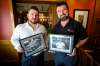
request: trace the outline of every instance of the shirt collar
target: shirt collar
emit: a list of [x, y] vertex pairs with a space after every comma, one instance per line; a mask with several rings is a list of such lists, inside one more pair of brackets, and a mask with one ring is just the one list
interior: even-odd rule
[[[31, 30], [32, 28], [27, 21], [26, 26], [29, 27]], [[35, 31], [39, 26], [38, 22], [35, 27]]]

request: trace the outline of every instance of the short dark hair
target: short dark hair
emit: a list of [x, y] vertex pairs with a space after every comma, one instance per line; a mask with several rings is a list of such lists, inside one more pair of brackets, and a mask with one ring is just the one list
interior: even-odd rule
[[68, 4], [65, 2], [59, 2], [61, 3], [57, 3], [56, 7], [60, 6], [65, 5], [67, 9], [69, 9]]
[[33, 9], [39, 12], [38, 8], [35, 6], [31, 6], [29, 10], [32, 9]]

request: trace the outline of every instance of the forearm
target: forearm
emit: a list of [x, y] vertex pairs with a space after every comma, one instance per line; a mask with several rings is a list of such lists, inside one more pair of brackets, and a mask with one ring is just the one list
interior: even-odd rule
[[75, 47], [78, 48], [82, 46], [87, 42], [88, 38], [84, 38], [86, 39], [80, 40], [79, 41]]
[[18, 52], [22, 52], [23, 51], [20, 44], [19, 39], [17, 35], [13, 34], [11, 38], [11, 42], [14, 47], [17, 51]]
[[12, 44], [18, 53], [19, 52], [23, 52], [23, 51], [19, 43], [20, 42], [16, 40], [16, 41], [12, 39], [11, 40]]

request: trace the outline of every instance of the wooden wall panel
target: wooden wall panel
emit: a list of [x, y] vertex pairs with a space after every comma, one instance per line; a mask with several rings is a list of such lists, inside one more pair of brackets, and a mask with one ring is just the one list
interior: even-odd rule
[[13, 19], [13, 13], [12, 6], [12, 2], [13, 1], [9, 0], [4, 1], [6, 0], [1, 0], [0, 3], [0, 32], [1, 30], [0, 35], [0, 39], [3, 40], [9, 40], [11, 36], [13, 29], [13, 22], [14, 24]]

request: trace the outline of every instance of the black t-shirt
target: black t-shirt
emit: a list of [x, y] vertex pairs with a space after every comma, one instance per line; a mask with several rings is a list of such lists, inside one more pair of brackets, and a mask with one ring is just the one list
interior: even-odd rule
[[52, 33], [55, 34], [68, 35], [73, 35], [74, 37], [74, 46], [79, 42], [77, 41], [84, 39], [88, 37], [88, 36], [85, 29], [83, 27], [80, 23], [76, 21], [71, 18], [69, 19], [69, 23], [63, 28], [60, 23], [60, 20], [54, 27]]

